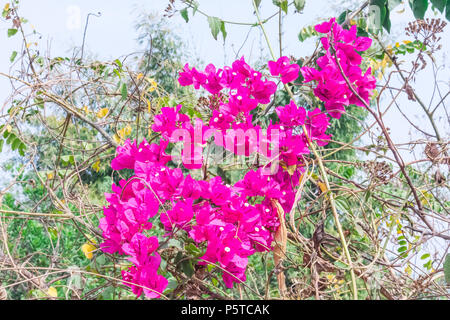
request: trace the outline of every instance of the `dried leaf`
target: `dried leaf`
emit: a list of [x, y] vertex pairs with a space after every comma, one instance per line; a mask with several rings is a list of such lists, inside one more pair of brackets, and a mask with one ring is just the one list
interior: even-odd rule
[[[284, 211], [280, 204], [278, 200], [272, 199], [272, 204], [277, 211], [280, 224], [275, 234], [275, 245], [273, 253], [275, 268], [281, 267], [282, 261], [284, 256], [286, 252], [287, 244], [287, 232], [285, 220]], [[285, 276], [283, 270], [277, 274], [277, 278], [279, 290], [281, 297], [285, 296], [287, 292], [287, 289], [285, 281]]]

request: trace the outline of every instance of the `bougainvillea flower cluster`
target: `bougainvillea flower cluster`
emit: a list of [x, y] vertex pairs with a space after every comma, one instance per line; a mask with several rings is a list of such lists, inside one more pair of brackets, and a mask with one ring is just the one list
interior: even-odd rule
[[[314, 141], [320, 146], [326, 145], [331, 138], [326, 132], [330, 122], [328, 116], [318, 108], [309, 111], [293, 102], [275, 109], [279, 121], [269, 123], [265, 130], [253, 122], [252, 111], [260, 104], [269, 103], [277, 88], [276, 84], [251, 67], [241, 58], [233, 63], [231, 67], [217, 68], [210, 63], [203, 72], [185, 65], [178, 78], [181, 86], [192, 86], [198, 90], [205, 90], [219, 102], [210, 105], [211, 112], [206, 124], [200, 119], [191, 119], [181, 112], [181, 104], [174, 108], [164, 107], [154, 120], [152, 130], [161, 134], [160, 142], [149, 144], [145, 139], [139, 143], [128, 140], [117, 148], [117, 154], [111, 164], [113, 170], [132, 169], [133, 176], [112, 186], [112, 193], [105, 196], [110, 206], [104, 208], [104, 216], [99, 223], [105, 241], [100, 245], [104, 252], [126, 256], [132, 267], [122, 271], [123, 281], [138, 297], [143, 293], [149, 298], [159, 298], [168, 285], [168, 280], [159, 273], [162, 258], [158, 253], [159, 242], [157, 236], [149, 236], [155, 223], [160, 223], [165, 231], [164, 238], [179, 238], [180, 234], [191, 238], [201, 248], [205, 248], [202, 256], [196, 258], [199, 265], [212, 264], [221, 270], [224, 283], [229, 289], [236, 283], [245, 281], [248, 258], [256, 252], [269, 251], [274, 248], [274, 236], [280, 224], [278, 207], [289, 213], [294, 203], [295, 193], [306, 164], [303, 156], [310, 154], [309, 141]], [[367, 97], [372, 87], [372, 80], [367, 73], [362, 76], [354, 50], [366, 50], [369, 44], [366, 40], [357, 38], [354, 29], [344, 30], [332, 20], [316, 27], [318, 31], [329, 35], [321, 40], [328, 55], [318, 61], [321, 70], [307, 68], [301, 69], [307, 81], [318, 81], [316, 95], [325, 101], [325, 106], [332, 116], [337, 116], [335, 109], [356, 102], [338, 75], [329, 50], [329, 40], [334, 42], [347, 75], [356, 86], [363, 97]], [[220, 176], [203, 180], [196, 180], [189, 174], [185, 175], [181, 168], [171, 168], [172, 156], [165, 153], [169, 144], [184, 141], [181, 159], [184, 167], [189, 170], [200, 169], [204, 167], [203, 148], [214, 135], [214, 143], [235, 154], [248, 156], [257, 153], [267, 158], [266, 164], [247, 172], [243, 178], [232, 186], [225, 183]], [[282, 56], [278, 61], [269, 61], [269, 70], [272, 76], [280, 76], [282, 82], [287, 83], [298, 78], [300, 67]], [[279, 164], [278, 170], [267, 170], [275, 164]]]
[[350, 27], [349, 31], [343, 28], [332, 18], [331, 20], [315, 26], [315, 31], [327, 35], [320, 39], [327, 53], [316, 60], [319, 69], [304, 66], [300, 69], [306, 82], [315, 81], [317, 85], [313, 92], [319, 99], [325, 103], [325, 107], [331, 117], [340, 118], [341, 114], [345, 112], [345, 106], [352, 104], [364, 107], [363, 102], [352, 91], [347, 84], [345, 79], [338, 65], [340, 65], [349, 81], [360, 97], [367, 103], [376, 85], [376, 80], [371, 74], [370, 68], [363, 74], [360, 65], [363, 59], [359, 53], [365, 51], [370, 47], [372, 40], [367, 37], [358, 37], [356, 24]]

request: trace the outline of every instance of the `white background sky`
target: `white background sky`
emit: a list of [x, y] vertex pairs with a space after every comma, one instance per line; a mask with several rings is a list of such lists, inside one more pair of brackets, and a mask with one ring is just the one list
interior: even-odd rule
[[[20, 14], [29, 20], [25, 30], [30, 32], [32, 27], [40, 33], [39, 46], [40, 51], [48, 51], [50, 56], [71, 56], [74, 47], [81, 46], [84, 26], [87, 14], [101, 12], [101, 17], [90, 17], [85, 50], [100, 59], [112, 60], [139, 49], [136, 39], [137, 34], [134, 28], [139, 12], [152, 12], [162, 14], [169, 0], [150, 0], [134, 1], [110, 0], [21, 0]], [[220, 33], [217, 42], [211, 35], [206, 18], [198, 13], [193, 18], [189, 10], [191, 20], [187, 25], [178, 13], [171, 20], [173, 29], [190, 47], [193, 55], [206, 63], [211, 62], [219, 66], [231, 63], [235, 56], [234, 52], [240, 48], [249, 30], [247, 26], [226, 25], [228, 35], [224, 45]], [[312, 52], [313, 40], [300, 43], [297, 37], [299, 31], [304, 27], [319, 21], [340, 14], [342, 8], [356, 8], [361, 1], [347, 1], [347, 6], [328, 0], [306, 0], [306, 5], [302, 14], [294, 14], [292, 5], [289, 16], [285, 18], [283, 25], [284, 34], [283, 55], [306, 56]], [[251, 0], [198, 0], [200, 10], [223, 19], [241, 22], [255, 22]], [[391, 108], [385, 119], [387, 125], [391, 130], [395, 143], [410, 141], [411, 136], [418, 137], [417, 132], [403, 119], [395, 108]], [[1, 23], [0, 28], [0, 41], [2, 45], [0, 52], [0, 71], [9, 72], [10, 65], [9, 58], [13, 50], [19, 50], [19, 36], [7, 38], [8, 23]], [[258, 28], [253, 28], [241, 52], [245, 56], [247, 61], [255, 61], [263, 54], [269, 57], [264, 40]], [[442, 39], [443, 48], [436, 59], [443, 68], [439, 76], [444, 94], [448, 89], [450, 68], [448, 64], [449, 51], [449, 26], [448, 25]], [[396, 36], [404, 34], [404, 28], [408, 22], [413, 20], [412, 12], [407, 5], [403, 13], [398, 13], [405, 5], [400, 5], [391, 14], [393, 38], [399, 40]], [[415, 87], [419, 96], [428, 104], [433, 90], [433, 77], [429, 68], [416, 79]], [[416, 103], [408, 101], [405, 94], [398, 102], [407, 114], [431, 133], [430, 127]], [[278, 51], [278, 23], [276, 18], [266, 26], [276, 54]], [[277, 11], [271, 0], [262, 0], [261, 17], [267, 17]], [[10, 90], [8, 81], [0, 78], [0, 103], [6, 101]], [[448, 120], [441, 115], [438, 126], [445, 127], [444, 133], [448, 138]], [[426, 12], [428, 17], [434, 17], [430, 9]], [[177, 0], [178, 7], [183, 8], [182, 4]], [[433, 105], [439, 101], [435, 97]], [[0, 1], [2, 7], [6, 1]], [[403, 154], [408, 158], [408, 151]]]

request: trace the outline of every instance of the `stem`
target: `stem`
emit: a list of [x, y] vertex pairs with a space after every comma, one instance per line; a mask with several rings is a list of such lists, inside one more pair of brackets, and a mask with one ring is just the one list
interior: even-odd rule
[[[334, 195], [330, 188], [330, 186], [324, 166], [321, 158], [316, 149], [314, 143], [310, 139], [305, 125], [302, 125], [303, 132], [307, 139], [313, 153], [317, 160], [319, 167], [320, 172], [325, 184], [327, 188], [327, 192], [329, 196], [329, 200], [333, 215], [334, 220], [338, 231], [341, 242], [347, 261], [350, 270], [352, 285], [353, 298], [356, 300], [358, 299], [356, 280], [353, 263], [351, 257], [348, 247], [339, 218], [335, 204]], [[271, 54], [273, 59], [276, 60], [276, 58], [272, 48], [266, 32], [262, 23], [259, 16], [259, 12], [254, 0], [252, 0], [256, 15], [260, 26], [265, 38]], [[290, 97], [294, 100], [294, 96], [287, 84], [283, 84], [288, 93]]]

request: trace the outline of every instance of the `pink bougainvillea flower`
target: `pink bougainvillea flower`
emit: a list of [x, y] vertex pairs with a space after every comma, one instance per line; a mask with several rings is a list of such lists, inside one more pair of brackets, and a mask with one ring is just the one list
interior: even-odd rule
[[[211, 263], [221, 266], [223, 282], [228, 288], [246, 280], [246, 270], [250, 256], [257, 252], [273, 250], [274, 236], [280, 225], [279, 213], [273, 202], [278, 201], [285, 212], [290, 212], [295, 201], [298, 186], [307, 164], [303, 156], [310, 153], [308, 137], [320, 146], [326, 145], [331, 137], [326, 132], [330, 125], [329, 117], [318, 108], [308, 112], [291, 101], [288, 105], [276, 107], [279, 122], [269, 121], [266, 134], [262, 133], [262, 124], [252, 119], [259, 104], [268, 104], [278, 85], [248, 65], [243, 57], [229, 66], [219, 69], [210, 63], [202, 73], [186, 64], [179, 75], [179, 83], [183, 86], [192, 85], [196, 90], [203, 88], [210, 93], [207, 125], [200, 119], [191, 119], [181, 112], [181, 104], [174, 108], [164, 107], [154, 119], [152, 130], [162, 134], [158, 143], [149, 144], [145, 139], [140, 143], [128, 140], [117, 148], [117, 153], [111, 164], [113, 170], [132, 169], [135, 173], [127, 180], [121, 179], [118, 185], [112, 185], [112, 193], [104, 196], [109, 205], [104, 208], [104, 216], [99, 220], [104, 240], [100, 247], [105, 252], [126, 256], [133, 266], [122, 272], [123, 281], [138, 297], [143, 293], [149, 298], [159, 298], [169, 282], [157, 272], [162, 261], [158, 253], [159, 238], [145, 235], [154, 227], [156, 216], [167, 232], [164, 237], [190, 238], [201, 248], [207, 247], [198, 263], [204, 265]], [[339, 118], [349, 104], [366, 105], [375, 86], [375, 81], [369, 69], [363, 74], [361, 70], [361, 51], [367, 50], [371, 43], [370, 39], [357, 36], [356, 27], [345, 30], [332, 19], [315, 27], [317, 31], [325, 34], [321, 41], [326, 53], [316, 60], [317, 68], [303, 67], [301, 71], [306, 82], [315, 81], [314, 93], [323, 103], [329, 116]], [[196, 180], [184, 171], [203, 168], [202, 150], [209, 140], [236, 155], [248, 156], [257, 151], [266, 157], [256, 170], [249, 170], [243, 178], [231, 186], [225, 183], [220, 176], [208, 179], [209, 172], [202, 172], [203, 180]], [[285, 83], [297, 80], [300, 66], [291, 63], [286, 56], [268, 63], [270, 73]], [[171, 169], [173, 159], [165, 152], [179, 141], [184, 141], [181, 157], [184, 168]], [[357, 94], [348, 87], [345, 77], [349, 80]], [[335, 59], [339, 59], [345, 78], [342, 74]], [[306, 134], [298, 127], [303, 125], [306, 129]], [[272, 165], [280, 163], [281, 169], [277, 169]]]
[[206, 78], [206, 82], [202, 85], [206, 90], [212, 94], [216, 94], [218, 93], [222, 90], [223, 86], [221, 82], [222, 82], [222, 76], [221, 78], [222, 71], [221, 69], [217, 70], [213, 64], [209, 64], [205, 69]]
[[289, 58], [285, 56], [279, 58], [276, 62], [274, 61], [269, 61], [268, 64], [269, 70], [272, 76], [281, 76], [281, 81], [285, 84], [293, 81], [297, 79], [299, 74], [300, 68], [298, 64], [290, 64]]
[[195, 68], [189, 69], [189, 65], [185, 64], [183, 71], [178, 74], [180, 75], [178, 79], [178, 80], [181, 86], [183, 86], [194, 85], [195, 89], [199, 89], [201, 85], [205, 84], [207, 77], [206, 75], [202, 73], [197, 71]]
[[182, 229], [189, 229], [188, 225], [194, 215], [192, 205], [193, 207], [193, 199], [189, 198], [185, 200], [177, 202], [173, 207], [173, 209], [166, 212], [162, 212], [160, 218], [161, 222], [164, 226], [166, 230], [171, 231], [176, 227]]
[[117, 146], [117, 156], [112, 160], [111, 165], [112, 170], [132, 169], [134, 167], [135, 157], [138, 149], [137, 148], [136, 141], [132, 142], [128, 138], [122, 146]]
[[147, 237], [141, 233], [136, 233], [133, 237], [129, 243], [125, 243], [122, 247], [124, 253], [132, 257], [128, 260], [138, 266], [145, 264], [149, 258], [152, 253], [155, 252], [158, 247], [159, 243], [158, 242], [158, 238], [154, 236], [152, 237]]
[[162, 276], [157, 274], [157, 271], [161, 263], [161, 258], [156, 252], [154, 255], [149, 257], [145, 264], [137, 266], [130, 267], [127, 271], [123, 270], [122, 275], [125, 285], [131, 288], [134, 294], [139, 297], [143, 293], [149, 298], [159, 298], [167, 286], [168, 284], [168, 280]]
[[293, 100], [289, 104], [283, 107], [281, 106], [276, 108], [276, 112], [280, 120], [280, 123], [284, 126], [290, 127], [295, 126], [300, 126], [304, 124], [306, 116], [306, 110], [302, 107], [298, 107]]
[[[357, 28], [354, 24], [349, 30], [343, 29], [333, 18], [328, 21], [314, 27], [317, 32], [326, 34], [326, 36], [321, 38], [322, 46], [326, 50], [326, 54], [317, 59], [317, 64], [320, 69], [311, 68], [306, 66], [301, 68], [302, 74], [306, 82], [316, 81], [317, 85], [314, 92], [317, 97], [324, 102], [329, 115], [335, 118], [340, 118], [345, 111], [345, 106], [352, 104], [363, 106], [368, 103], [371, 95], [375, 86], [375, 79], [370, 73], [370, 67], [363, 76], [360, 66], [362, 59], [360, 52], [366, 51], [370, 46], [372, 42], [371, 38], [357, 36]], [[358, 92], [359, 97], [353, 93], [346, 80], [345, 77], [348, 79], [354, 90]]]
[[187, 115], [179, 113], [182, 106], [181, 104], [176, 106], [176, 108], [166, 107], [161, 107], [161, 114], [154, 116], [154, 123], [152, 126], [152, 130], [155, 132], [161, 132], [163, 138], [170, 141], [172, 133], [177, 129], [182, 127], [186, 123], [190, 121], [189, 117]]

